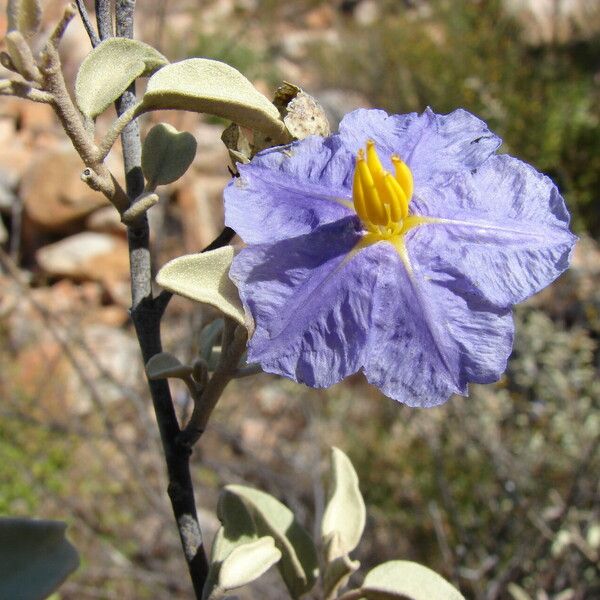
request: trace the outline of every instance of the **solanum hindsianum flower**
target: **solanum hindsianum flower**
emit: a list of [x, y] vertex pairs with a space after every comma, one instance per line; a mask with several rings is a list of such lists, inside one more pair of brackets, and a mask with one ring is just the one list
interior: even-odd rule
[[427, 109], [423, 114], [389, 115], [379, 110], [358, 110], [344, 117], [338, 134], [325, 138], [315, 137], [259, 153], [249, 165], [240, 166], [240, 175], [225, 191], [226, 222], [247, 244], [235, 259], [230, 272], [253, 325], [247, 360], [259, 363], [265, 371], [280, 374], [314, 387], [328, 386], [359, 370], [388, 396], [412, 406], [434, 406], [447, 400], [452, 393], [466, 394], [468, 382], [487, 383], [497, 380], [505, 368], [513, 340], [512, 306], [542, 289], [567, 268], [575, 238], [568, 229], [569, 216], [555, 184], [530, 166], [510, 156], [494, 154], [501, 142], [480, 119], [463, 110], [440, 116]]

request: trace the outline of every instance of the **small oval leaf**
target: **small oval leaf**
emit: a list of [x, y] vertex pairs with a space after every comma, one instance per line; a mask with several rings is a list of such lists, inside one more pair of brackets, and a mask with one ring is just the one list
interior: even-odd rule
[[186, 378], [190, 376], [192, 372], [192, 367], [183, 364], [174, 356], [166, 351], [153, 356], [147, 363], [145, 368], [147, 375], [150, 380], [156, 380], [168, 378]]
[[339, 449], [334, 446], [331, 450], [331, 475], [329, 493], [329, 497], [322, 520], [321, 531], [323, 540], [327, 541], [327, 560], [331, 561], [350, 552], [355, 549], [361, 538], [364, 529], [366, 517], [366, 510], [363, 498], [359, 488], [358, 477], [350, 459]]
[[180, 132], [170, 124], [161, 123], [154, 126], [147, 135], [144, 141], [142, 153], [142, 170], [148, 182], [150, 188], [154, 189], [158, 185], [165, 185], [179, 179], [187, 170], [193, 161], [196, 153], [197, 144], [193, 135], [187, 132]]
[[254, 87], [252, 83], [237, 70], [223, 62], [202, 58], [192, 58], [168, 65], [150, 78], [143, 100], [143, 110], [170, 109], [178, 109], [211, 114], [228, 119], [243, 126], [262, 131], [276, 137], [283, 135], [285, 127], [275, 106]]
[[42, 15], [42, 9], [39, 0], [9, 0], [7, 8], [8, 24], [8, 31], [17, 30], [27, 38], [36, 34], [40, 30]]
[[253, 515], [259, 535], [271, 535], [282, 554], [282, 558], [278, 564], [279, 570], [291, 596], [295, 599], [308, 592], [314, 585], [318, 572], [316, 548], [310, 536], [295, 518], [292, 512], [283, 504], [268, 494], [255, 489], [239, 485], [229, 485], [225, 489], [241, 498]]
[[79, 562], [77, 551], [65, 537], [66, 524], [62, 522], [16, 518], [0, 518], [0, 598], [18, 598], [22, 600], [36, 600], [47, 597], [60, 586], [67, 576], [77, 569]]
[[361, 592], [367, 600], [430, 600], [434, 599], [453, 600], [465, 600], [461, 593], [442, 577], [427, 567], [414, 562], [397, 560], [387, 562], [377, 566], [368, 573], [361, 587]]
[[167, 263], [161, 268], [156, 277], [157, 283], [167, 290], [195, 301], [211, 305], [241, 324], [245, 324], [244, 310], [241, 303], [237, 289], [228, 276], [230, 266], [234, 256], [234, 249], [230, 245], [212, 251], [179, 257]]
[[237, 546], [222, 563], [219, 574], [219, 587], [224, 590], [231, 590], [247, 584], [258, 578], [279, 561], [282, 555], [280, 551], [275, 545], [274, 539], [268, 535], [252, 542]]
[[124, 38], [114, 37], [103, 41], [86, 56], [79, 69], [75, 84], [75, 92], [77, 104], [83, 114], [92, 118], [97, 116], [109, 107], [129, 86], [138, 77], [151, 74], [158, 69], [168, 63], [167, 59], [152, 47], [139, 41]]

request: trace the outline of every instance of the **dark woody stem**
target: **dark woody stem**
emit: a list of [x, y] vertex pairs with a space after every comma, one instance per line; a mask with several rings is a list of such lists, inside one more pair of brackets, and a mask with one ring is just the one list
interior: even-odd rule
[[[198, 521], [189, 463], [191, 452], [190, 448], [178, 442], [180, 430], [167, 380], [148, 381], [160, 433], [169, 481], [168, 492], [193, 586], [195, 595], [199, 600], [208, 572], [208, 564]], [[153, 296], [148, 220], [144, 214], [128, 227], [128, 238], [130, 259], [132, 304], [131, 314], [144, 362], [148, 362], [152, 356], [162, 351], [160, 324], [169, 296]], [[130, 203], [141, 195], [144, 189], [144, 180], [141, 168], [141, 147], [138, 122], [130, 121], [121, 132], [127, 192]], [[133, 33], [135, 0], [116, 0], [116, 32], [118, 36], [131, 38]], [[96, 0], [96, 7], [101, 38], [111, 33], [106, 21], [110, 24], [110, 5], [108, 0]], [[136, 104], [135, 85], [132, 85], [116, 103], [119, 117]]]

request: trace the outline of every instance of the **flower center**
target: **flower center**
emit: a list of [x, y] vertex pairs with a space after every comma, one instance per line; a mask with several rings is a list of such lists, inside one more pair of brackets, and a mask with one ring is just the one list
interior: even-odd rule
[[413, 178], [410, 169], [396, 154], [391, 157], [395, 173], [394, 175], [384, 169], [378, 156], [373, 140], [368, 140], [366, 152], [359, 149], [356, 161], [353, 184], [353, 201], [356, 212], [360, 218], [368, 232], [380, 239], [387, 240], [401, 235], [410, 228], [409, 205], [413, 190]]

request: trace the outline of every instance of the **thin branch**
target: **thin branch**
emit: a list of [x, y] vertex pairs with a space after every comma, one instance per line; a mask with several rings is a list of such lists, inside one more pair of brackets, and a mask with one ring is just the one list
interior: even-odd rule
[[27, 82], [40, 82], [42, 77], [34, 58], [31, 49], [22, 33], [17, 30], [8, 32], [6, 36], [7, 43], [11, 42], [11, 51], [17, 56], [18, 60], [10, 60], [13, 66], [18, 67], [17, 72], [21, 74]]
[[237, 233], [229, 227], [224, 227], [224, 228], [217, 238], [202, 250], [202, 252], [206, 252], [226, 246], [234, 237]]
[[[199, 600], [208, 574], [208, 563], [198, 520], [189, 464], [191, 449], [177, 442], [180, 430], [168, 383], [164, 380], [148, 381], [163, 448], [169, 481], [168, 492], [195, 595]], [[142, 355], [145, 364], [156, 354], [162, 351], [160, 325], [166, 304], [165, 297], [154, 298], [152, 292], [152, 276], [148, 219], [144, 215], [127, 228], [130, 259], [132, 304], [131, 314]], [[141, 170], [141, 145], [138, 122], [134, 120], [127, 123], [121, 134], [128, 197], [132, 203], [144, 191], [144, 179]], [[133, 36], [135, 2], [131, 0], [116, 0], [117, 35], [129, 38]], [[118, 116], [122, 115], [136, 105], [135, 83], [116, 102]]]
[[29, 83], [22, 81], [12, 79], [10, 80], [4, 80], [0, 81], [0, 95], [5, 96], [14, 96], [40, 103], [50, 104], [54, 104], [54, 99], [53, 95], [47, 92], [33, 88]]
[[104, 160], [114, 144], [125, 128], [132, 120], [138, 116], [137, 112], [143, 102], [140, 100], [131, 105], [128, 109], [123, 112], [116, 121], [114, 121], [109, 130], [98, 146], [98, 158], [102, 161]]
[[137, 220], [144, 216], [148, 210], [159, 202], [159, 196], [155, 193], [143, 193], [140, 197], [139, 196], [122, 215], [121, 221], [126, 225], [130, 226], [134, 226]]
[[98, 149], [86, 128], [80, 112], [76, 108], [66, 86], [57, 49], [53, 44], [48, 43], [44, 50], [40, 67], [44, 78], [44, 87], [50, 95], [57, 115], [65, 131], [78, 153], [89, 170], [89, 183], [93, 183], [93, 188], [102, 192], [122, 214], [127, 208], [129, 204], [124, 191], [105, 165], [98, 160]]
[[84, 0], [76, 0], [77, 7], [81, 18], [91, 43], [92, 47], [96, 47], [101, 41], [92, 23], [85, 5]]
[[[227, 327], [224, 333], [224, 343], [220, 361], [215, 371], [206, 386], [199, 400], [195, 402], [194, 409], [188, 423], [179, 437], [179, 443], [191, 448], [200, 438], [204, 432], [209, 419], [224, 389], [236, 373], [239, 361], [246, 348], [247, 332], [243, 326], [237, 326], [234, 331], [232, 339], [227, 343]], [[227, 319], [226, 323], [231, 321]]]
[[112, 20], [110, 6], [110, 0], [95, 0], [95, 8], [97, 24], [100, 39], [104, 40], [113, 36]]
[[49, 44], [52, 44], [56, 48], [57, 48], [69, 24], [77, 13], [77, 5], [73, 2], [65, 7], [62, 18], [55, 27], [49, 39]]

